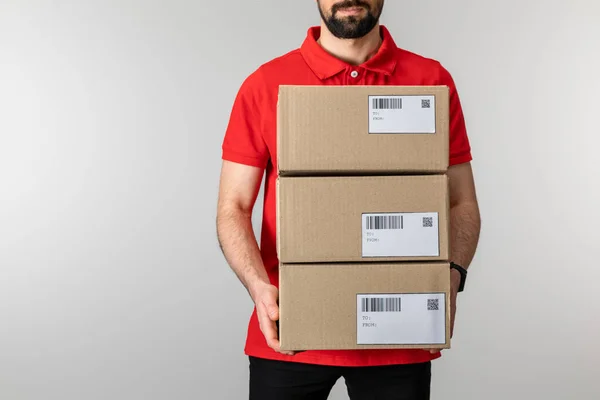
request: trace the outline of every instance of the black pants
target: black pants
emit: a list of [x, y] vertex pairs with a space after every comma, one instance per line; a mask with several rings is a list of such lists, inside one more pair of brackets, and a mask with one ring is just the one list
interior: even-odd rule
[[269, 360], [250, 357], [250, 400], [325, 400], [336, 382], [340, 377], [344, 377], [350, 400], [429, 400], [430, 396], [431, 368], [431, 362], [416, 364], [368, 367], [339, 367], [315, 365]]

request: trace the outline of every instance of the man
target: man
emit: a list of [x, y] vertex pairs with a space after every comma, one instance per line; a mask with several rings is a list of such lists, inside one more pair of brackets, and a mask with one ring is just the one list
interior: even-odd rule
[[[439, 352], [420, 349], [402, 350], [308, 351], [296, 354], [280, 350], [277, 331], [278, 309], [278, 262], [275, 245], [276, 127], [276, 108], [279, 85], [445, 85], [450, 87], [450, 147], [451, 251], [452, 261], [467, 269], [474, 255], [479, 236], [480, 220], [470, 162], [472, 158], [459, 98], [452, 77], [438, 62], [398, 48], [387, 29], [378, 24], [385, 0], [316, 0], [322, 19], [321, 26], [310, 28], [305, 40], [300, 48], [262, 65], [244, 81], [235, 100], [222, 148], [223, 161], [218, 204], [217, 228], [220, 244], [226, 259], [248, 291], [255, 305], [249, 324], [245, 350], [250, 359], [250, 399], [326, 399], [334, 383], [343, 375], [351, 399], [400, 399], [423, 400], [429, 398], [431, 360], [441, 357]], [[265, 169], [266, 175], [261, 244], [260, 249], [251, 227], [251, 214]], [[461, 278], [460, 269], [452, 269], [452, 329], [454, 324], [456, 298]]]

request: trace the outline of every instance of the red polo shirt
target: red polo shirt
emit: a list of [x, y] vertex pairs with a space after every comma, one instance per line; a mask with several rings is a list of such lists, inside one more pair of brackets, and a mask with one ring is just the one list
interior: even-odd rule
[[[261, 253], [264, 264], [273, 285], [278, 285], [278, 261], [276, 253], [276, 205], [275, 184], [277, 176], [276, 165], [276, 111], [279, 85], [447, 85], [450, 89], [450, 165], [471, 161], [471, 153], [460, 102], [452, 77], [446, 69], [438, 62], [398, 48], [387, 29], [383, 25], [380, 29], [383, 41], [376, 54], [362, 65], [353, 66], [328, 54], [317, 42], [320, 32], [320, 27], [311, 27], [301, 47], [263, 65], [255, 71], [243, 82], [234, 103], [222, 148], [222, 159], [266, 169], [266, 176], [261, 241]], [[433, 355], [424, 350], [398, 350], [307, 351], [293, 356], [285, 356], [275, 352], [268, 347], [259, 327], [255, 309], [250, 319], [245, 349], [247, 355], [265, 358], [319, 364], [345, 366], [367, 366], [423, 362], [439, 357], [440, 353]]]

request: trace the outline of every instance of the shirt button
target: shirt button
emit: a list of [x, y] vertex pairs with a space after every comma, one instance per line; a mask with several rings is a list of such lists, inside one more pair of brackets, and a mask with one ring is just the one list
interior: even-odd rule
[[359, 74], [358, 73], [357, 71], [352, 71], [350, 75], [351, 75], [352, 78], [357, 78]]

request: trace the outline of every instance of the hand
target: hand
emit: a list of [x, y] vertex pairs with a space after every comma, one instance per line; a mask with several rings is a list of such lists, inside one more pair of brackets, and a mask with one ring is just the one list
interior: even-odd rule
[[279, 318], [278, 295], [278, 289], [273, 285], [265, 283], [261, 283], [259, 287], [254, 290], [252, 297], [257, 310], [257, 315], [260, 327], [269, 347], [275, 351], [287, 355], [294, 355], [294, 352], [280, 350], [280, 343], [278, 339], [278, 332], [276, 322]]
[[[454, 326], [456, 313], [456, 303], [457, 299], [458, 289], [460, 285], [461, 277], [459, 272], [453, 269], [451, 271], [451, 285], [450, 294], [451, 308], [450, 313], [451, 311], [450, 320], [450, 337], [453, 337]], [[439, 352], [441, 349], [431, 349], [430, 353], [434, 354]]]

